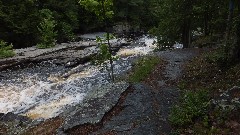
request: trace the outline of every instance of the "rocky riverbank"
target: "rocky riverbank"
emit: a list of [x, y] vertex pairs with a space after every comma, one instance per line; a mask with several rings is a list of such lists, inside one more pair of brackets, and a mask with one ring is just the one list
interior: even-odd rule
[[[91, 59], [91, 57], [95, 55], [99, 51], [98, 44], [96, 41], [92, 40], [93, 41], [87, 40], [89, 41], [83, 41], [66, 43], [58, 44], [54, 47], [53, 48], [41, 49], [37, 49], [36, 47], [32, 47], [23, 49], [17, 49], [13, 51], [17, 54], [12, 58], [0, 59], [0, 70], [8, 69], [15, 66], [22, 65], [26, 65], [30, 63], [38, 63], [44, 61], [50, 60], [54, 60], [54, 63], [61, 65], [72, 67], [85, 63]], [[123, 46], [129, 45], [131, 43], [129, 42], [128, 42], [124, 39], [121, 39], [117, 40], [111, 40], [110, 42], [113, 48], [113, 51], [117, 51]]]

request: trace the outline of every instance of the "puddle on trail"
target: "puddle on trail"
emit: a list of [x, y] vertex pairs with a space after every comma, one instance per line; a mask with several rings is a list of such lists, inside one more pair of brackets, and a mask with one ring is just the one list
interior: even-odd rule
[[[83, 71], [74, 73], [67, 78], [62, 78], [61, 75], [72, 70], [64, 67], [55, 65], [50, 62], [40, 64], [41, 65], [37, 67], [31, 67], [12, 71], [8, 70], [0, 72], [1, 76], [2, 75], [9, 78], [0, 79], [0, 112], [3, 113], [13, 112], [13, 113], [22, 115], [27, 116], [33, 119], [37, 119], [42, 118], [46, 119], [54, 117], [58, 115], [63, 112], [64, 108], [75, 105], [81, 102], [90, 90], [94, 88], [99, 88], [108, 84], [109, 84], [107, 71], [99, 67], [94, 66], [87, 63]], [[115, 74], [119, 75], [124, 73], [130, 69], [131, 67], [132, 58], [138, 55], [144, 55], [148, 54], [154, 50], [155, 46], [151, 44], [154, 42], [155, 38], [149, 38], [145, 36], [141, 38], [132, 46], [121, 48], [117, 55], [122, 56], [129, 56], [120, 59], [114, 62], [114, 68]]]

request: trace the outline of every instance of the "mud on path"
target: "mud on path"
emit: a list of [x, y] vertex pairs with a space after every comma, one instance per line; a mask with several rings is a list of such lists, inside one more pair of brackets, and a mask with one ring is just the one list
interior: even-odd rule
[[171, 131], [171, 126], [168, 120], [170, 110], [173, 105], [177, 100], [179, 96], [180, 92], [175, 82], [181, 77], [183, 69], [183, 65], [196, 56], [200, 54], [204, 50], [196, 49], [185, 49], [181, 50], [178, 50], [159, 52], [154, 53], [166, 62], [157, 65], [153, 72], [142, 82], [137, 84], [133, 84], [125, 93], [121, 98], [116, 106], [112, 110], [105, 114], [105, 115], [101, 122], [97, 124], [83, 125], [79, 125], [65, 131], [66, 134], [82, 134], [105, 135], [113, 135], [117, 134], [122, 135], [129, 135], [133, 134], [142, 135], [148, 134], [152, 135], [169, 134]]

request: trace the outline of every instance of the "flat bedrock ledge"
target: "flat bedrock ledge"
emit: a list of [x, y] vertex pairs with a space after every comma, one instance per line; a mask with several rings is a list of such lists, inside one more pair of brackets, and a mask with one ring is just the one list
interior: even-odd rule
[[[99, 52], [99, 48], [97, 43], [94, 41], [81, 41], [79, 42], [75, 42], [58, 44], [54, 47], [52, 48], [42, 49], [38, 49], [35, 47], [31, 47], [22, 49], [18, 49], [14, 50], [16, 54], [13, 58], [8, 58], [0, 59], [0, 71], [3, 70], [19, 65], [22, 65], [30, 63], [38, 63], [44, 61], [50, 60], [54, 60], [55, 64], [67, 66], [65, 67], [73, 67], [79, 64], [85, 63], [85, 62], [89, 61], [91, 57], [95, 55]], [[123, 39], [119, 40], [112, 40], [111, 43], [113, 51], [118, 51], [122, 46], [131, 45]]]
[[65, 121], [61, 128], [59, 130], [59, 134], [75, 126], [86, 124], [95, 124], [100, 122], [105, 114], [108, 112], [117, 104], [121, 94], [129, 88], [129, 84], [125, 82], [120, 82], [116, 83], [111, 83], [103, 87], [94, 89], [88, 93], [82, 103], [70, 108], [69, 108], [60, 115], [62, 117], [66, 120]]

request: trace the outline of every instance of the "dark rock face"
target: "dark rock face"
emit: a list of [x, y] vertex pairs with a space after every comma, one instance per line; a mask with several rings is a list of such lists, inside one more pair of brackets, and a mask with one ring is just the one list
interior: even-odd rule
[[4, 113], [0, 113], [0, 118], [2, 118], [5, 114]]
[[[31, 125], [32, 121], [28, 118], [24, 116], [21, 116], [10, 112], [6, 114], [1, 113], [0, 116], [0, 135], [1, 133], [9, 135], [16, 134], [20, 134], [24, 129], [25, 128]], [[1, 130], [5, 129], [4, 130], [4, 131]]]
[[157, 134], [158, 125], [158, 121], [156, 118], [156, 114], [152, 106], [153, 106], [153, 102], [152, 102], [155, 95], [153, 94], [151, 89], [150, 89], [146, 86], [142, 84], [138, 84], [134, 85], [134, 92], [129, 94], [123, 104], [124, 108], [124, 109], [119, 115], [115, 117], [105, 124], [102, 130], [92, 134], [100, 134], [112, 130], [122, 134]]
[[17, 120], [18, 121], [25, 122], [29, 120], [30, 119], [24, 116], [17, 115], [13, 113], [10, 112], [6, 114], [1, 113], [0, 116], [0, 121], [5, 122], [9, 122]]
[[[143, 84], [137, 84], [133, 86], [134, 89], [133, 93], [129, 93], [126, 98], [126, 99], [122, 105], [124, 109], [118, 115], [114, 117], [106, 123], [104, 125], [102, 129], [96, 132], [92, 133], [93, 135], [98, 134], [106, 133], [111, 131], [115, 131], [119, 134], [136, 134], [143, 135], [147, 134], [152, 135], [157, 135], [161, 134], [165, 133], [170, 133], [171, 130], [170, 125], [167, 120], [170, 108], [173, 102], [176, 98], [179, 92], [174, 88], [165, 89], [163, 93], [155, 94], [152, 89], [147, 86]], [[155, 105], [156, 103], [161, 106], [158, 109]], [[168, 97], [169, 99], [165, 98]]]

